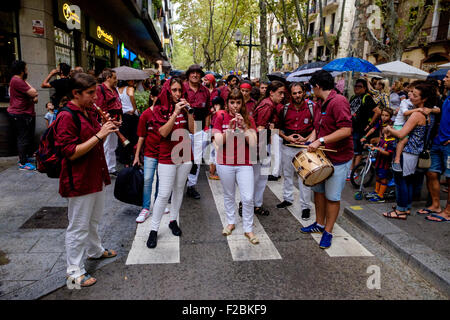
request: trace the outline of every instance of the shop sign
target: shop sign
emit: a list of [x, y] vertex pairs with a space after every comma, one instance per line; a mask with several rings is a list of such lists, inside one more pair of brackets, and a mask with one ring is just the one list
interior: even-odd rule
[[123, 41], [118, 47], [118, 56], [121, 58], [125, 59], [129, 59], [129, 50], [125, 48]]
[[100, 26], [97, 26], [97, 35], [98, 39], [102, 40], [110, 44], [111, 45], [113, 45], [114, 41], [114, 40], [111, 34], [109, 34], [103, 30]]
[[115, 40], [112, 34], [103, 27], [99, 25], [92, 20], [89, 20], [89, 33], [90, 37], [106, 45], [114, 48], [114, 44]]
[[44, 22], [41, 20], [32, 20], [32, 30], [33, 34], [38, 36], [43, 38], [45, 30], [44, 27]]
[[58, 16], [60, 21], [66, 24], [68, 29], [71, 30], [75, 29], [80, 30], [81, 28], [81, 11], [79, 6], [75, 5], [73, 5], [67, 1], [59, 0], [58, 3]]

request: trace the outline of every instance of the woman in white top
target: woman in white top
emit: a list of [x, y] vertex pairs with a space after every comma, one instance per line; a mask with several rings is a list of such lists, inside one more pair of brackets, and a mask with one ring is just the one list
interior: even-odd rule
[[120, 81], [117, 90], [122, 104], [123, 118], [123, 122], [120, 128], [120, 132], [131, 142], [126, 148], [119, 144], [118, 149], [119, 156], [118, 161], [125, 165], [125, 167], [130, 166], [133, 161], [134, 152], [134, 148], [136, 144], [138, 139], [137, 134], [137, 128], [139, 120], [137, 113], [137, 109], [136, 102], [134, 97], [135, 87], [135, 80], [129, 80], [127, 81]]

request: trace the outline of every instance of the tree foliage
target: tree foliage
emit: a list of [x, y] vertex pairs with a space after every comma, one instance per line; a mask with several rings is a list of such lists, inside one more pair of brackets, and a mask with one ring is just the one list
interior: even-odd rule
[[234, 33], [239, 27], [244, 35], [248, 29], [249, 24], [254, 21], [258, 14], [258, 7], [257, 2], [250, 0], [174, 0], [179, 4], [178, 11], [179, 18], [175, 23], [181, 26], [180, 36], [182, 45], [189, 47], [192, 52], [193, 62], [203, 64], [205, 69], [217, 72], [225, 72], [228, 70], [233, 69], [236, 64], [236, 48], [234, 44]]
[[375, 3], [380, 9], [381, 15], [381, 26], [383, 30], [384, 38], [380, 39], [375, 35], [373, 30], [368, 27], [366, 35], [367, 39], [375, 50], [379, 54], [388, 61], [401, 60], [402, 55], [404, 50], [412, 44], [417, 38], [430, 12], [433, 10], [436, 0], [416, 0], [404, 1], [403, 16], [399, 15], [398, 1], [392, 0], [376, 0]]

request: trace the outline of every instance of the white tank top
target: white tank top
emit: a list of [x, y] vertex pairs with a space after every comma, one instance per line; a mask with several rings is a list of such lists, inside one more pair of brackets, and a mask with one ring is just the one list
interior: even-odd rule
[[131, 100], [127, 92], [128, 87], [125, 87], [123, 90], [122, 95], [119, 90], [120, 89], [117, 89], [122, 105], [123, 113], [127, 113], [128, 112], [133, 111], [133, 106], [131, 102]]

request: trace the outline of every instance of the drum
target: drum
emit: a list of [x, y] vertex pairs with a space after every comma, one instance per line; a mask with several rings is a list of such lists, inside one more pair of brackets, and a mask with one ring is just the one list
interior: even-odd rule
[[318, 149], [314, 152], [308, 152], [305, 150], [298, 152], [293, 159], [292, 163], [298, 175], [302, 178], [304, 185], [309, 186], [313, 186], [321, 183], [331, 176], [334, 172], [334, 168], [331, 162], [327, 158], [322, 150]]

